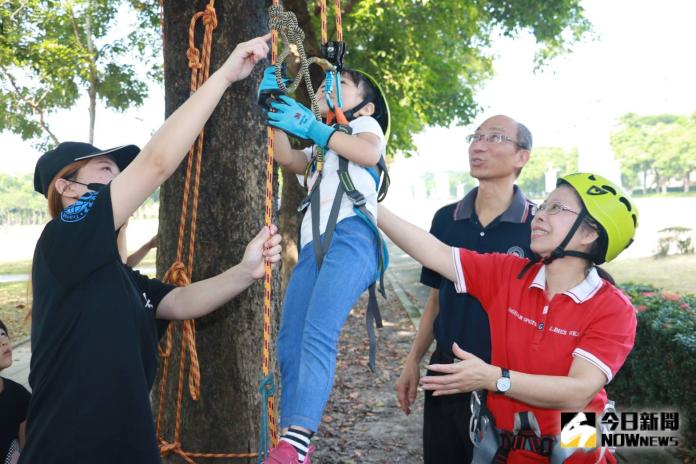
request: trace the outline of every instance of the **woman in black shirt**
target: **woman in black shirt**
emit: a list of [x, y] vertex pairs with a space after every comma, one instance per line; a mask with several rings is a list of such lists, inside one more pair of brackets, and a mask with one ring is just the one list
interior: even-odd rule
[[264, 276], [264, 261], [277, 262], [280, 258], [280, 239], [275, 226], [265, 227], [249, 244], [240, 263], [217, 276], [179, 288], [148, 278], [124, 265], [117, 248], [117, 236], [132, 213], [175, 171], [229, 85], [248, 76], [256, 63], [267, 55], [270, 35], [239, 44], [222, 67], [177, 110], [172, 114], [142, 150], [132, 145], [102, 151], [89, 144], [67, 141], [40, 157], [35, 170], [35, 189], [47, 197], [52, 218], [38, 240], [33, 261], [32, 353], [30, 379], [33, 395], [27, 419], [27, 443], [19, 462], [34, 464], [59, 463], [157, 463], [159, 458], [149, 397], [157, 367], [158, 319], [194, 319], [212, 312]]

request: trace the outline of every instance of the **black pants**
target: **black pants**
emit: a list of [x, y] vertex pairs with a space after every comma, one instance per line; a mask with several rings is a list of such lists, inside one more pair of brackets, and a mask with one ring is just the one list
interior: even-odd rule
[[[432, 392], [425, 391], [423, 435], [423, 448], [424, 464], [468, 464], [472, 461], [473, 448], [468, 431], [471, 414], [470, 405], [470, 393], [433, 397]], [[453, 358], [442, 353], [438, 345], [431, 358], [430, 364], [448, 364], [453, 362]], [[438, 373], [428, 371], [428, 375], [441, 375]]]

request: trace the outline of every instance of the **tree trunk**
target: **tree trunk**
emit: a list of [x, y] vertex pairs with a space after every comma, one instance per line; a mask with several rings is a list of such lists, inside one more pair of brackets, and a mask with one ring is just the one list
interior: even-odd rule
[[647, 169], [643, 171], [643, 177], [642, 188], [644, 196], [646, 193], [647, 195], [647, 179], [648, 171]]
[[691, 171], [687, 171], [684, 176], [683, 185], [683, 190], [686, 194], [687, 193], [690, 191], [690, 179]]
[[[206, 127], [198, 210], [193, 281], [197, 281], [217, 274], [240, 261], [246, 244], [262, 228], [264, 217], [266, 137], [263, 114], [256, 104], [256, 90], [264, 67], [259, 65], [248, 79], [234, 84], [228, 89]], [[196, 321], [198, 353], [201, 371], [201, 400], [192, 402], [186, 387], [183, 404], [181, 439], [183, 450], [197, 452], [232, 453], [256, 451], [260, 419], [260, 398], [257, 390], [261, 373], [263, 317], [263, 287], [260, 281], [217, 312]], [[208, 2], [199, 0], [191, 2], [164, 2], [164, 45], [166, 114], [169, 115], [189, 97], [190, 72], [187, 66], [188, 27], [193, 14], [204, 9]], [[215, 4], [219, 26], [213, 31], [211, 73], [218, 69], [238, 43], [267, 32], [267, 10], [271, 0], [217, 0]], [[175, 259], [186, 161], [161, 188], [159, 243], [157, 254], [158, 274], [160, 278]], [[176, 405], [176, 390], [180, 336], [176, 335], [171, 361], [163, 429], [167, 440], [172, 442]], [[273, 329], [277, 327], [280, 271], [276, 268], [273, 279]], [[156, 415], [158, 403], [157, 384], [152, 391]], [[201, 45], [203, 27], [199, 22], [196, 43]], [[170, 462], [183, 462], [179, 458], [169, 456]], [[177, 322], [175, 334], [181, 333]]]
[[88, 5], [88, 11], [86, 15], [85, 29], [85, 33], [87, 44], [87, 49], [89, 53], [90, 69], [90, 83], [88, 91], [89, 97], [89, 117], [90, 121], [89, 130], [89, 143], [94, 144], [94, 136], [96, 113], [96, 102], [98, 82], [98, 75], [95, 60], [96, 60], [96, 56], [94, 48], [92, 30], [92, 2], [90, 1]]
[[88, 90], [89, 98], [89, 143], [92, 144], [94, 143], [95, 117], [96, 115], [96, 82], [91, 82]]

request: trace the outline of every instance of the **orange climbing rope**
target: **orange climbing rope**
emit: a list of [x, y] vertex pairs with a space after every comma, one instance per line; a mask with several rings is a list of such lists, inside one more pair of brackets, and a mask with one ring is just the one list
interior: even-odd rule
[[[321, 14], [321, 36], [322, 44], [326, 44], [328, 41], [327, 14], [326, 0], [321, 0], [320, 8]], [[336, 22], [336, 29], [337, 41], [343, 41], [342, 21], [341, 14], [341, 0], [334, 0], [334, 7]]]
[[[168, 441], [163, 437], [161, 429], [170, 364], [174, 324], [170, 324], [166, 334], [164, 350], [160, 346], [160, 353], [163, 359], [162, 376], [160, 380], [158, 413], [156, 423], [156, 430], [159, 442], [161, 456], [165, 457], [172, 453], [177, 454], [188, 463], [195, 464], [194, 458], [257, 458], [260, 453], [204, 453], [183, 451], [181, 444], [181, 419], [187, 352], [190, 359], [188, 386], [191, 398], [197, 400], [200, 396], [200, 372], [196, 348], [195, 331], [195, 321], [182, 321], [182, 337], [179, 362], [176, 415], [173, 441]], [[179, 229], [176, 260], [164, 276], [164, 281], [180, 286], [191, 284], [194, 252], [201, 164], [204, 140], [204, 129], [202, 129], [196, 141], [189, 150]], [[205, 10], [194, 14], [189, 25], [189, 47], [187, 51], [188, 65], [191, 70], [191, 93], [195, 92], [209, 77], [210, 59], [212, 44], [212, 32], [218, 26], [213, 0], [209, 0]], [[264, 377], [260, 389], [266, 399], [266, 408], [271, 446], [275, 446], [278, 438], [272, 380], [268, 382], [270, 375], [271, 313], [271, 265], [268, 261], [265, 265], [264, 292], [263, 350], [262, 373]], [[273, 130], [269, 126], [267, 133], [265, 215], [264, 222], [268, 227], [272, 223], [274, 159]], [[194, 39], [195, 28], [199, 18], [205, 27], [202, 52], [195, 46]], [[192, 204], [191, 209], [188, 256], [184, 263], [184, 241], [187, 225], [189, 200]], [[340, 0], [335, 0], [337, 40], [342, 41], [342, 32]], [[321, 0], [322, 16], [322, 43], [327, 43], [326, 12], [326, 1]], [[277, 63], [278, 33], [274, 29], [272, 37], [272, 65]], [[345, 119], [338, 107], [336, 117]], [[273, 0], [273, 6], [279, 6], [279, 0]], [[193, 189], [191, 193], [191, 181], [193, 177]]]
[[[336, 38], [337, 42], [343, 42], [342, 20], [341, 11], [341, 0], [334, 0], [334, 8], [336, 28]], [[326, 45], [328, 42], [328, 36], [327, 15], [326, 0], [321, 0], [320, 10], [321, 14], [321, 35], [322, 45]], [[336, 106], [335, 108], [329, 110], [326, 120], [326, 124], [332, 124], [335, 120], [338, 124], [347, 125], [348, 121], [340, 107]], [[336, 82], [336, 87], [341, 86], [340, 81]], [[337, 87], [336, 91], [340, 91]]]
[[[264, 293], [263, 347], [262, 375], [266, 378], [270, 375], [271, 316], [271, 283], [272, 271], [270, 262], [265, 262]], [[268, 125], [267, 130], [266, 184], [265, 205], [265, 211], [264, 224], [269, 227], [272, 223], [273, 201], [274, 149], [273, 140], [273, 129]], [[267, 400], [268, 424], [272, 448], [277, 443], [278, 435], [276, 423], [274, 395], [269, 394]], [[277, 53], [278, 35], [277, 31], [273, 30], [272, 37], [272, 51], [271, 64], [275, 65], [277, 60]], [[279, 0], [273, 0], [273, 6], [279, 6]]]
[[[179, 364], [175, 426], [173, 440], [169, 441], [164, 438], [161, 429], [169, 371], [174, 324], [170, 324], [166, 333], [165, 348], [160, 350], [163, 361], [159, 392], [159, 401], [156, 428], [161, 456], [165, 457], [171, 453], [177, 454], [188, 463], [195, 464], [194, 458], [256, 458], [256, 453], [225, 454], [219, 453], [198, 453], [184, 451], [181, 446], [181, 422], [184, 382], [187, 354], [190, 358], [188, 385], [191, 398], [197, 400], [200, 395], [200, 372], [195, 339], [195, 322], [191, 320], [181, 322], [182, 335]], [[204, 129], [202, 129], [197, 139], [189, 150], [179, 229], [176, 260], [164, 276], [164, 281], [179, 286], [184, 286], [191, 283], [195, 245], [197, 214], [202, 156], [204, 144]], [[204, 11], [196, 12], [191, 20], [189, 28], [189, 47], [187, 51], [188, 65], [191, 70], [191, 80], [190, 89], [193, 94], [209, 77], [213, 30], [217, 27], [217, 20], [214, 4], [214, 0], [210, 0]], [[205, 28], [203, 39], [202, 52], [195, 45], [194, 39], [196, 23], [200, 20]], [[188, 255], [184, 263], [184, 239], [186, 235], [189, 203], [191, 201], [191, 214], [189, 228]]]

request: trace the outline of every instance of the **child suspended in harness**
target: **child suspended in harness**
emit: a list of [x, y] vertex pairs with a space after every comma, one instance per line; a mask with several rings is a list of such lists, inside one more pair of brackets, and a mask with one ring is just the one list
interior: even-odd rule
[[[267, 462], [303, 462], [309, 453], [309, 439], [318, 428], [332, 388], [336, 362], [336, 347], [340, 331], [357, 299], [369, 287], [371, 296], [368, 306], [367, 323], [371, 341], [370, 367], [374, 369], [374, 324], [380, 327], [381, 321], [376, 307], [375, 284], [381, 280], [388, 261], [386, 247], [376, 226], [377, 202], [383, 198], [389, 183], [384, 158], [389, 130], [389, 112], [386, 100], [375, 80], [363, 72], [345, 69], [339, 72], [331, 70], [317, 91], [318, 107], [326, 123], [316, 119], [312, 111], [279, 91], [275, 65], [266, 69], [259, 91], [260, 98], [273, 92], [275, 99], [268, 102], [268, 125], [282, 130], [274, 130], [274, 152], [279, 165], [296, 174], [309, 193], [298, 209], [304, 212], [300, 230], [300, 254], [285, 293], [278, 344], [278, 356], [282, 382], [281, 423], [284, 433], [278, 447], [271, 451]], [[292, 150], [287, 134], [312, 141], [315, 146], [302, 150]]]

